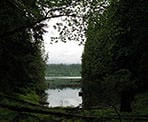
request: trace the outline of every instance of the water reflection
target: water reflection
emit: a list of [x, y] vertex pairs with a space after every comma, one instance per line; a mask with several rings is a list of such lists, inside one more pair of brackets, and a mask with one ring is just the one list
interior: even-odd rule
[[81, 89], [79, 88], [74, 88], [76, 89], [70, 88], [58, 89], [58, 88], [56, 89], [50, 89], [46, 90], [46, 92], [48, 95], [47, 102], [49, 103], [49, 107], [74, 107], [79, 106], [82, 102], [82, 98], [78, 96], [79, 93]]

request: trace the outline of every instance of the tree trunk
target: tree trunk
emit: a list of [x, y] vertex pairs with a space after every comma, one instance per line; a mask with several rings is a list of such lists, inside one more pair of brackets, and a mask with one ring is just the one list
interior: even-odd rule
[[132, 100], [132, 96], [127, 93], [126, 94], [122, 94], [121, 97], [120, 108], [120, 112], [132, 112], [131, 102]]

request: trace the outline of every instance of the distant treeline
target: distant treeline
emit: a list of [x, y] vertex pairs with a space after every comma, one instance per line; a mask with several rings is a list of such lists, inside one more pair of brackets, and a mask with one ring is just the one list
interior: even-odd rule
[[46, 71], [46, 76], [80, 76], [81, 74], [80, 75], [81, 69], [81, 64], [47, 64]]

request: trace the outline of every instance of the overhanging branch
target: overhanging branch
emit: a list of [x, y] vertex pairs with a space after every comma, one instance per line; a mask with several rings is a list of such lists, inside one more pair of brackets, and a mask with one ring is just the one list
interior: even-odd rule
[[24, 29], [30, 29], [34, 27], [35, 25], [44, 21], [47, 20], [54, 18], [65, 17], [63, 16], [68, 17], [80, 17], [82, 16], [78, 16], [74, 14], [68, 15], [65, 14], [61, 15], [55, 15], [48, 17], [44, 17], [40, 19], [38, 19], [38, 20], [31, 23], [28, 23], [19, 27], [12, 29], [6, 32], [0, 34], [0, 38], [4, 38], [3, 37], [11, 35]]

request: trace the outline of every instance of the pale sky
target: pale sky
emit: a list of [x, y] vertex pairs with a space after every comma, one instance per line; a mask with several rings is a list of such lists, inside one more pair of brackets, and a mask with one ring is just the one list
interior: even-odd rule
[[50, 44], [50, 37], [57, 36], [58, 34], [57, 29], [56, 31], [53, 27], [53, 23], [54, 25], [57, 21], [61, 21], [58, 19], [53, 19], [46, 23], [48, 23], [48, 28], [45, 29], [48, 31], [44, 36], [45, 50], [46, 53], [48, 53], [48, 59], [47, 63], [54, 64], [62, 64], [60, 63], [67, 64], [72, 64], [81, 63], [81, 56], [83, 51], [84, 45], [79, 45], [80, 42], [76, 41], [68, 41], [65, 43], [60, 41], [57, 43]]

